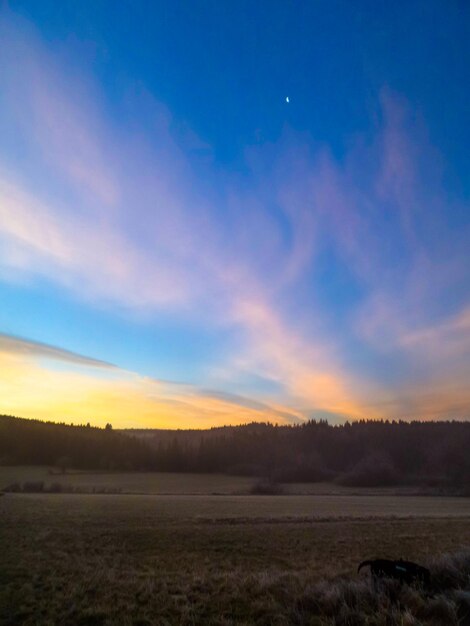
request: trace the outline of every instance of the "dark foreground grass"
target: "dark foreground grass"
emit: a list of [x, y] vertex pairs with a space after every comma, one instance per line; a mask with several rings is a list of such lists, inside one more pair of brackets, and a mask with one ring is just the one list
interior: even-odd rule
[[[225, 518], [219, 504], [214, 504], [214, 518], [193, 515], [191, 500], [177, 509], [178, 515], [158, 515], [146, 499], [114, 496], [5, 496], [0, 499], [0, 623], [5, 625], [108, 624], [124, 625], [165, 624], [328, 624], [369, 625], [420, 624], [457, 625], [467, 609], [463, 590], [470, 589], [470, 553], [462, 551], [470, 542], [470, 518], [360, 519], [255, 518], [245, 515]], [[358, 561], [375, 556], [407, 558], [430, 564], [436, 587], [431, 595], [389, 582], [375, 592], [366, 575], [355, 574]]]

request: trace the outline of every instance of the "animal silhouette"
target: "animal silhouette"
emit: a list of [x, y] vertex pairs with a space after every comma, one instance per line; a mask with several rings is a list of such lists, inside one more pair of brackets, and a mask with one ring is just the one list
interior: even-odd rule
[[378, 559], [362, 561], [358, 568], [358, 572], [364, 567], [370, 567], [370, 571], [374, 579], [385, 578], [392, 578], [408, 585], [415, 584], [420, 584], [427, 587], [430, 583], [430, 571], [426, 568], [413, 562], [400, 559], [398, 560]]

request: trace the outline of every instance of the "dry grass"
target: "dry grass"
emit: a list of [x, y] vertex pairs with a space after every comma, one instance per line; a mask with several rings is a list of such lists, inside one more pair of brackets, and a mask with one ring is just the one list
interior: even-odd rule
[[64, 486], [66, 492], [70, 488], [83, 491], [120, 489], [122, 493], [135, 494], [165, 494], [186, 495], [248, 493], [255, 480], [249, 477], [230, 476], [219, 474], [188, 474], [145, 472], [100, 472], [68, 471], [63, 474], [56, 469], [39, 466], [0, 466], [0, 490], [14, 483], [22, 484], [33, 481], [41, 481], [46, 485], [56, 483]]
[[[245, 476], [232, 476], [221, 474], [193, 474], [146, 472], [112, 472], [80, 471], [70, 470], [63, 474], [56, 468], [40, 466], [0, 466], [0, 490], [14, 483], [22, 485], [26, 482], [43, 482], [46, 487], [54, 483], [64, 486], [64, 492], [75, 490], [79, 492], [106, 491], [111, 492], [116, 489], [125, 494], [215, 495], [251, 494], [253, 486], [259, 483], [259, 479]], [[411, 496], [424, 495], [429, 492], [422, 488], [410, 487], [384, 487], [368, 488], [347, 487], [333, 483], [289, 483], [281, 486], [286, 494], [306, 495], [351, 496], [357, 495], [380, 496]]]
[[[367, 519], [355, 518], [306, 519], [290, 508], [296, 497], [192, 497], [24, 495], [6, 495], [0, 499], [0, 623], [5, 625], [106, 624], [126, 625], [149, 624], [305, 624], [332, 625], [457, 624], [457, 611], [463, 611], [464, 599], [459, 599], [455, 589], [469, 589], [470, 555], [462, 551], [470, 535], [470, 518]], [[429, 597], [417, 590], [388, 584], [375, 594], [366, 576], [355, 574], [359, 560], [374, 556], [401, 557], [430, 563], [439, 591]], [[448, 551], [455, 556], [434, 558]], [[290, 517], [280, 515], [284, 505]], [[274, 509], [272, 520], [267, 512]]]

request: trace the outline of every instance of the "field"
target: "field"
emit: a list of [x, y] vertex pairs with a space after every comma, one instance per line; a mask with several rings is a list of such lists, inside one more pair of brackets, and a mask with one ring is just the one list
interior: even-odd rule
[[136, 472], [67, 472], [63, 474], [45, 467], [37, 467], [19, 466], [17, 467], [0, 467], [0, 490], [13, 482], [23, 483], [27, 481], [43, 481], [46, 485], [55, 483], [85, 491], [105, 489], [111, 491], [117, 489], [126, 494], [177, 494], [186, 495], [247, 493], [254, 481], [249, 477], [238, 477], [216, 474], [192, 474]]
[[[453, 596], [439, 595], [428, 602], [412, 591], [396, 605], [386, 607], [389, 596], [373, 596], [367, 576], [355, 574], [359, 560], [376, 556], [401, 557], [431, 563], [443, 572], [442, 553], [455, 553], [470, 546], [470, 500], [463, 498], [439, 498], [392, 495], [296, 495], [276, 496], [210, 495], [215, 492], [232, 494], [247, 487], [246, 480], [215, 476], [213, 484], [202, 483], [201, 477], [180, 475], [137, 475], [127, 475], [127, 485], [140, 483], [142, 492], [157, 484], [168, 493], [170, 484], [180, 494], [190, 485], [202, 495], [138, 495], [107, 495], [59, 494], [7, 494], [0, 498], [0, 624], [10, 624], [242, 624], [458, 624]], [[31, 468], [2, 468], [2, 480], [32, 479]], [[67, 475], [64, 479], [96, 484], [100, 475]], [[123, 483], [125, 475], [101, 475], [102, 480]], [[460, 572], [454, 562], [446, 561], [448, 571]]]
[[[54, 483], [63, 486], [65, 490], [73, 490], [86, 493], [103, 491], [112, 493], [117, 490], [123, 494], [197, 495], [247, 495], [258, 480], [252, 477], [234, 476], [223, 474], [195, 474], [140, 472], [110, 472], [68, 471], [64, 473], [47, 467], [29, 466], [0, 466], [0, 491], [13, 483], [22, 484], [33, 481], [43, 482], [46, 487]], [[282, 486], [286, 494], [299, 495], [375, 495], [384, 496], [403, 495], [408, 496], [427, 495], [423, 488], [405, 487], [351, 488], [332, 483], [290, 483]]]

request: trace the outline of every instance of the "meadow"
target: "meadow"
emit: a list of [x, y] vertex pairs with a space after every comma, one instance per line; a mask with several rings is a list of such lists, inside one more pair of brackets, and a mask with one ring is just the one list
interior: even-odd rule
[[59, 484], [66, 488], [70, 488], [86, 492], [105, 490], [111, 491], [118, 490], [125, 494], [160, 494], [183, 495], [248, 493], [255, 479], [249, 477], [228, 476], [223, 474], [190, 474], [146, 472], [107, 472], [85, 471], [68, 471], [64, 473], [45, 466], [5, 466], [0, 468], [0, 490], [14, 483], [36, 482], [41, 481], [46, 485]]
[[[151, 478], [163, 488], [179, 483], [179, 495], [18, 494], [8, 493], [0, 498], [0, 621], [1, 625], [71, 624], [327, 624], [458, 624], [458, 603], [453, 589], [435, 594], [429, 599], [416, 590], [393, 590], [395, 601], [386, 593], [373, 594], [367, 575], [355, 573], [360, 560], [377, 556], [402, 557], [430, 564], [448, 587], [466, 588], [470, 580], [470, 557], [461, 551], [470, 546], [470, 500], [463, 498], [435, 498], [422, 496], [333, 494], [268, 496], [212, 495], [213, 483], [198, 495], [182, 495], [188, 484], [195, 488], [197, 477], [156, 475]], [[2, 480], [13, 477], [31, 479], [31, 468], [2, 468]], [[233, 487], [241, 488], [236, 478], [224, 477]], [[88, 481], [97, 480], [97, 475], [85, 474], [80, 479]], [[116, 483], [117, 475], [102, 475], [102, 479]]]
[[[184, 495], [248, 495], [259, 480], [255, 477], [210, 473], [130, 472], [69, 470], [63, 473], [55, 468], [44, 466], [0, 466], [0, 491], [16, 484], [21, 487], [29, 483], [43, 483], [45, 490], [54, 485], [60, 485], [64, 492], [91, 493], [102, 492], [127, 494]], [[350, 487], [332, 482], [293, 483], [282, 484], [282, 490], [286, 495], [373, 496], [417, 496], [436, 495], [436, 490], [410, 486], [374, 487]], [[456, 504], [466, 502], [461, 498], [454, 498], [452, 510]], [[431, 514], [435, 507], [436, 500], [432, 498], [430, 508]], [[440, 502], [449, 502], [449, 498], [445, 497]]]

